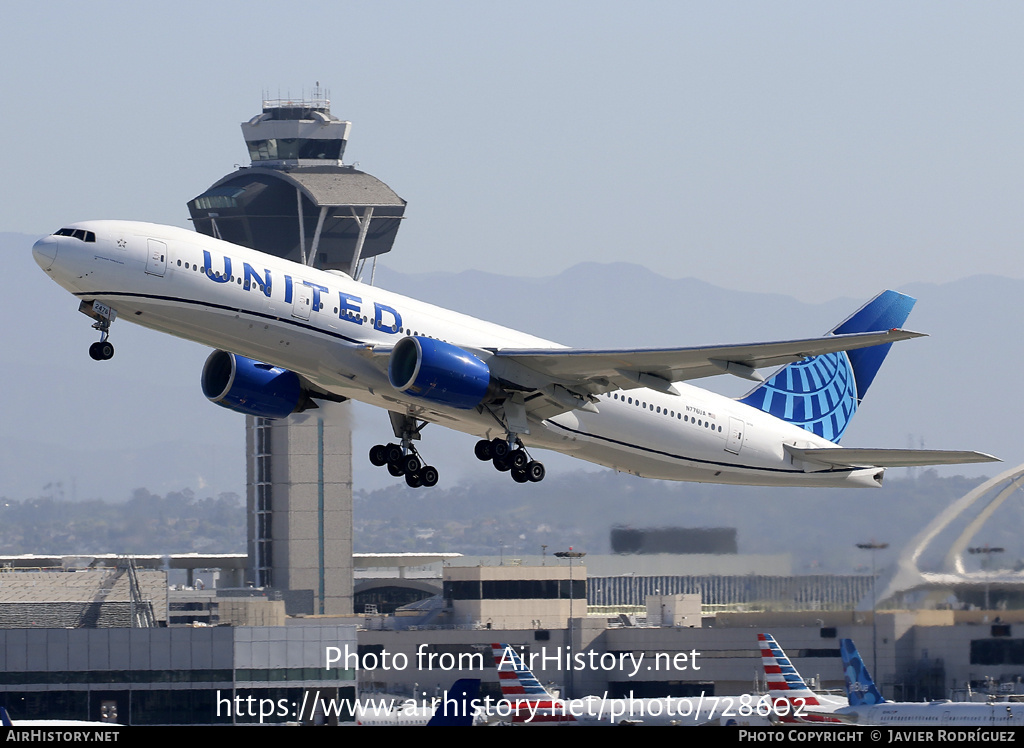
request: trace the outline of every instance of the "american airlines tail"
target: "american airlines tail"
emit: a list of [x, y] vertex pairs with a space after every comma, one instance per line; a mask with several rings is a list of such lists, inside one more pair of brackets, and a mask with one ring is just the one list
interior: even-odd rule
[[531, 670], [526, 667], [520, 655], [511, 645], [496, 643], [492, 643], [492, 652], [503, 696], [510, 701], [540, 699], [552, 700], [556, 698], [536, 679]]
[[829, 722], [838, 721], [821, 715], [847, 705], [826, 697], [820, 697], [808, 687], [783, 650], [770, 634], [763, 633], [758, 635], [763, 665], [774, 713], [783, 722]]
[[840, 651], [843, 665], [846, 691], [851, 706], [868, 706], [881, 703], [886, 701], [877, 688], [856, 647], [851, 639], [841, 639], [840, 644]]
[[770, 634], [763, 633], [758, 635], [761, 651], [762, 661], [770, 696], [773, 702], [780, 700], [792, 703], [796, 699], [803, 699], [806, 705], [820, 705], [817, 696], [807, 685], [799, 673], [793, 666], [785, 653]]
[[499, 679], [502, 695], [516, 706], [511, 715], [513, 724], [547, 724], [551, 723], [568, 724], [578, 723], [576, 717], [566, 709], [564, 703], [551, 694], [537, 679], [523, 661], [521, 656], [510, 644], [492, 643], [492, 652]]
[[[743, 397], [741, 402], [780, 418], [836, 443], [840, 440], [891, 347], [891, 342], [863, 349], [819, 355], [788, 365]], [[911, 297], [887, 289], [875, 297], [831, 331], [833, 335], [850, 333], [877, 332], [902, 327], [917, 300]]]

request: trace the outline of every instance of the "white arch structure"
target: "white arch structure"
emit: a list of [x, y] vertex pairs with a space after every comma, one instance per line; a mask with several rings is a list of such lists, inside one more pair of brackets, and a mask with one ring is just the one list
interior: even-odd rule
[[[879, 589], [876, 603], [881, 603], [891, 598], [917, 590], [940, 590], [987, 584], [997, 587], [1018, 587], [1024, 590], [1024, 573], [1003, 571], [996, 575], [986, 572], [966, 572], [963, 565], [963, 555], [971, 539], [1002, 503], [1018, 489], [1024, 487], [1024, 463], [983, 483], [953, 503], [938, 515], [907, 544], [894, 566], [880, 577], [876, 584]], [[987, 503], [975, 518], [971, 520], [951, 545], [943, 560], [941, 572], [922, 572], [918, 565], [921, 557], [938, 535], [970, 508], [987, 497]], [[872, 599], [869, 595], [858, 604], [857, 610], [872, 610]]]

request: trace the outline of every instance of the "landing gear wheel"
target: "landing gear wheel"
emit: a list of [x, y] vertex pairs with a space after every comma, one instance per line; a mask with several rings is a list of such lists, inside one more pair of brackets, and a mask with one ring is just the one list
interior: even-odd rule
[[488, 440], [479, 440], [475, 446], [474, 451], [477, 458], [482, 461], [490, 461], [493, 457], [492, 443]]
[[511, 472], [512, 477], [515, 482], [520, 483], [525, 483], [529, 481], [529, 477], [527, 471], [522, 468], [514, 468]]
[[518, 469], [525, 468], [530, 460], [524, 449], [519, 448], [512, 451], [508, 459], [513, 468]]
[[381, 467], [387, 464], [387, 448], [383, 445], [374, 445], [369, 452], [369, 457], [371, 464], [377, 467]]
[[397, 464], [389, 462], [387, 465], [388, 472], [395, 477], [399, 477], [405, 474], [405, 473], [401, 466]]
[[546, 472], [543, 464], [537, 461], [532, 461], [524, 468], [530, 482], [539, 482], [544, 479]]
[[94, 360], [108, 360], [114, 356], [114, 348], [112, 344], [106, 341], [99, 341], [90, 345], [89, 352], [90, 357]]
[[432, 487], [437, 484], [439, 477], [438, 471], [432, 466], [425, 466], [420, 470], [419, 475], [422, 480], [423, 487]]
[[493, 460], [493, 465], [498, 471], [505, 472], [510, 470], [511, 466], [506, 459], [501, 459], [496, 456]]
[[509, 455], [511, 448], [506, 440], [500, 438], [496, 438], [491, 441], [491, 446], [492, 458], [497, 459], [504, 459]]
[[405, 478], [407, 485], [412, 488], [417, 488], [423, 486], [423, 479], [419, 473], [406, 473]]
[[402, 449], [399, 445], [390, 442], [385, 448], [386, 463], [391, 464], [398, 465], [404, 456]]
[[399, 463], [406, 475], [415, 474], [419, 472], [422, 466], [422, 462], [418, 456], [414, 454], [408, 454]]

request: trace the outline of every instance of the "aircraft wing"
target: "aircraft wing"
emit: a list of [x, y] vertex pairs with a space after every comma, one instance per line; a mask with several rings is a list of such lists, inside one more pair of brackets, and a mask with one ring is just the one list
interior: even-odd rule
[[[813, 338], [737, 345], [646, 349], [598, 350], [563, 348], [517, 349], [505, 348], [479, 349], [475, 352], [485, 358], [491, 373], [514, 391], [513, 399], [504, 407], [539, 420], [577, 409], [597, 411], [591, 397], [611, 391], [644, 387], [671, 394], [679, 394], [671, 383], [728, 373], [757, 382], [764, 381], [756, 369], [786, 365], [812, 356], [883, 345], [923, 336], [925, 334], [899, 329], [831, 335]], [[361, 351], [384, 370], [392, 347], [368, 346]]]
[[922, 333], [895, 329], [883, 331], [835, 335], [807, 339], [722, 346], [704, 346], [681, 348], [602, 350], [568, 349], [495, 349], [489, 363], [500, 378], [519, 383], [519, 379], [545, 379], [550, 383], [594, 394], [641, 387], [677, 394], [670, 383], [728, 373], [755, 381], [764, 381], [756, 369], [786, 365], [811, 356], [875, 346], [923, 336]]
[[974, 463], [1001, 461], [989, 454], [972, 451], [923, 450], [903, 449], [877, 449], [851, 448], [801, 449], [785, 445], [786, 451], [797, 459], [829, 466], [845, 468], [854, 467], [906, 467]]

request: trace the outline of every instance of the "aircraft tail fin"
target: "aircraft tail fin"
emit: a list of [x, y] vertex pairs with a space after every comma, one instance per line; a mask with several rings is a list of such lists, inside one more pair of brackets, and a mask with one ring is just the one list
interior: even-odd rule
[[758, 634], [763, 666], [772, 703], [780, 701], [786, 702], [792, 706], [797, 705], [816, 706], [820, 705], [817, 695], [812, 691], [792, 664], [786, 654], [769, 633]]
[[492, 652], [499, 677], [499, 681], [503, 696], [510, 701], [535, 700], [554, 700], [552, 694], [536, 679], [531, 670], [527, 668], [521, 656], [511, 645], [495, 643], [492, 645]]
[[475, 711], [473, 702], [478, 699], [480, 687], [480, 679], [459, 679], [451, 686], [442, 702], [438, 705], [432, 718], [427, 722], [427, 726], [473, 726]]
[[[832, 441], [838, 443], [889, 351], [891, 342], [873, 347], [814, 356], [784, 367], [741, 399], [745, 403]], [[830, 334], [884, 331], [902, 327], [917, 300], [909, 296], [888, 290], [880, 293], [832, 330]]]
[[846, 691], [850, 706], [863, 706], [881, 703], [886, 701], [877, 688], [856, 647], [851, 639], [840, 639], [840, 651], [843, 665]]
[[12, 727], [13, 724], [5, 707], [0, 707], [0, 725], [7, 727]]
[[521, 655], [511, 645], [494, 643], [491, 648], [503, 697], [512, 703], [511, 718], [513, 724], [577, 724], [576, 715], [567, 707], [567, 703], [555, 697], [541, 684], [526, 665]]

